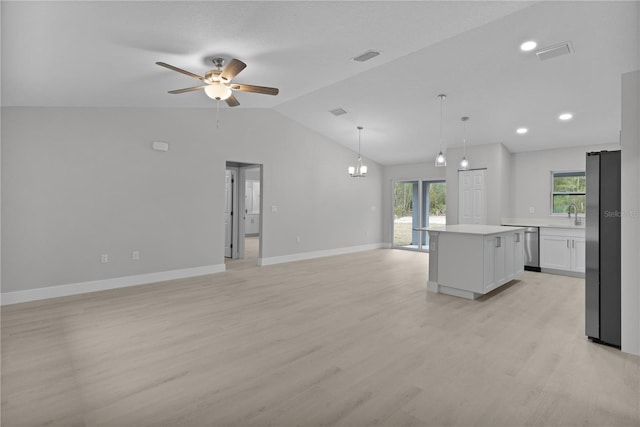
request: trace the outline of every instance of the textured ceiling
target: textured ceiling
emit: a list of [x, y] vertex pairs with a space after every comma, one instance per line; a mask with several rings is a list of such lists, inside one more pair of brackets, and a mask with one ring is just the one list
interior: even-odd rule
[[[201, 92], [171, 95], [166, 91], [196, 85], [198, 81], [155, 65], [160, 60], [202, 75], [212, 67], [207, 59], [217, 55], [238, 58], [249, 65], [233, 82], [279, 87], [278, 97], [236, 92], [241, 108], [271, 108], [352, 149], [357, 149], [357, 125], [363, 126], [362, 154], [386, 165], [432, 160], [439, 147], [439, 93], [448, 94], [444, 106], [444, 134], [447, 147], [462, 145], [461, 115], [469, 116], [466, 139], [470, 145], [503, 142], [512, 152], [617, 142], [620, 123], [620, 74], [640, 68], [639, 2], [608, 2], [368, 1], [201, 2], [131, 1], [20, 2], [2, 1], [2, 106], [180, 107], [215, 108], [215, 103]], [[518, 45], [527, 39], [534, 39], [543, 47], [570, 40], [575, 53], [541, 62], [533, 53], [519, 52]], [[382, 54], [363, 64], [350, 59], [372, 48]], [[556, 116], [565, 110], [574, 113], [574, 120], [561, 124]], [[335, 118], [327, 110], [343, 107], [348, 114]], [[520, 125], [531, 129], [524, 137], [514, 132]]]

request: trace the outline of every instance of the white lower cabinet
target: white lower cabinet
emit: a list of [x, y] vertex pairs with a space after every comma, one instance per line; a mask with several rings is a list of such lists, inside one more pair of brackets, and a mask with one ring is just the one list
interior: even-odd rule
[[540, 228], [540, 267], [558, 270], [583, 273], [585, 272], [585, 229], [557, 228]]
[[586, 272], [586, 265], [585, 261], [586, 253], [586, 246], [584, 232], [582, 237], [576, 237], [572, 239], [572, 260], [571, 264], [573, 268], [572, 272], [573, 271], [580, 272]]
[[484, 254], [485, 258], [484, 269], [484, 289], [485, 293], [490, 291], [515, 278], [516, 275], [524, 271], [523, 231], [504, 233], [504, 234], [484, 237]]

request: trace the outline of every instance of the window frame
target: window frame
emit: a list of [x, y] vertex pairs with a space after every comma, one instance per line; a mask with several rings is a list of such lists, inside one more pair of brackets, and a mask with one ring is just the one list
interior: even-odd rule
[[[572, 170], [562, 170], [550, 171], [550, 216], [563, 216], [567, 215], [567, 212], [562, 213], [558, 213], [554, 212], [554, 195], [574, 195], [579, 196], [581, 195], [586, 197], [586, 181], [585, 183], [585, 192], [554, 192], [554, 179], [558, 174], [571, 175], [584, 176], [586, 180], [586, 170], [582, 169], [576, 169]], [[576, 212], [580, 215], [584, 216], [585, 212]], [[586, 211], [586, 203], [584, 208]]]

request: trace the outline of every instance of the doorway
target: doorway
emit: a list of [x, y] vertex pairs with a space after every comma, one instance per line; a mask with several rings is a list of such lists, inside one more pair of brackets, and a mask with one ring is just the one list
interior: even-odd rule
[[224, 251], [225, 261], [244, 260], [255, 265], [259, 264], [257, 260], [261, 257], [262, 237], [262, 165], [237, 162], [227, 162], [225, 173], [225, 203], [224, 222], [225, 232]]
[[417, 228], [446, 224], [446, 182], [441, 180], [412, 180], [410, 181], [396, 181], [393, 185], [393, 211], [392, 246], [396, 248], [425, 251], [429, 250], [429, 241], [428, 232], [415, 230]]
[[458, 224], [487, 224], [487, 210], [486, 189], [485, 185], [486, 179], [486, 169], [469, 170], [459, 171], [459, 195], [458, 218]]

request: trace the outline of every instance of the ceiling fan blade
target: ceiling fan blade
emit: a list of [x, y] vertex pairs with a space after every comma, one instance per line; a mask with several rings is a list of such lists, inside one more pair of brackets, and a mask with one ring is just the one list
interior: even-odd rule
[[280, 92], [278, 88], [260, 86], [241, 84], [231, 84], [231, 89], [236, 90], [255, 93], [271, 95], [276, 95]]
[[231, 80], [245, 68], [246, 64], [243, 62], [234, 58], [229, 63], [224, 69], [220, 75], [221, 79], [227, 82]]
[[198, 86], [180, 89], [176, 90], [168, 91], [168, 93], [173, 94], [179, 94], [194, 91], [202, 89], [209, 85], [200, 85], [202, 86]]
[[225, 101], [229, 107], [233, 107], [241, 105], [240, 104], [233, 94], [229, 96]]
[[171, 65], [163, 62], [156, 62], [157, 65], [167, 68], [171, 70], [176, 71], [194, 78], [204, 81], [204, 78], [198, 75], [180, 68]]

